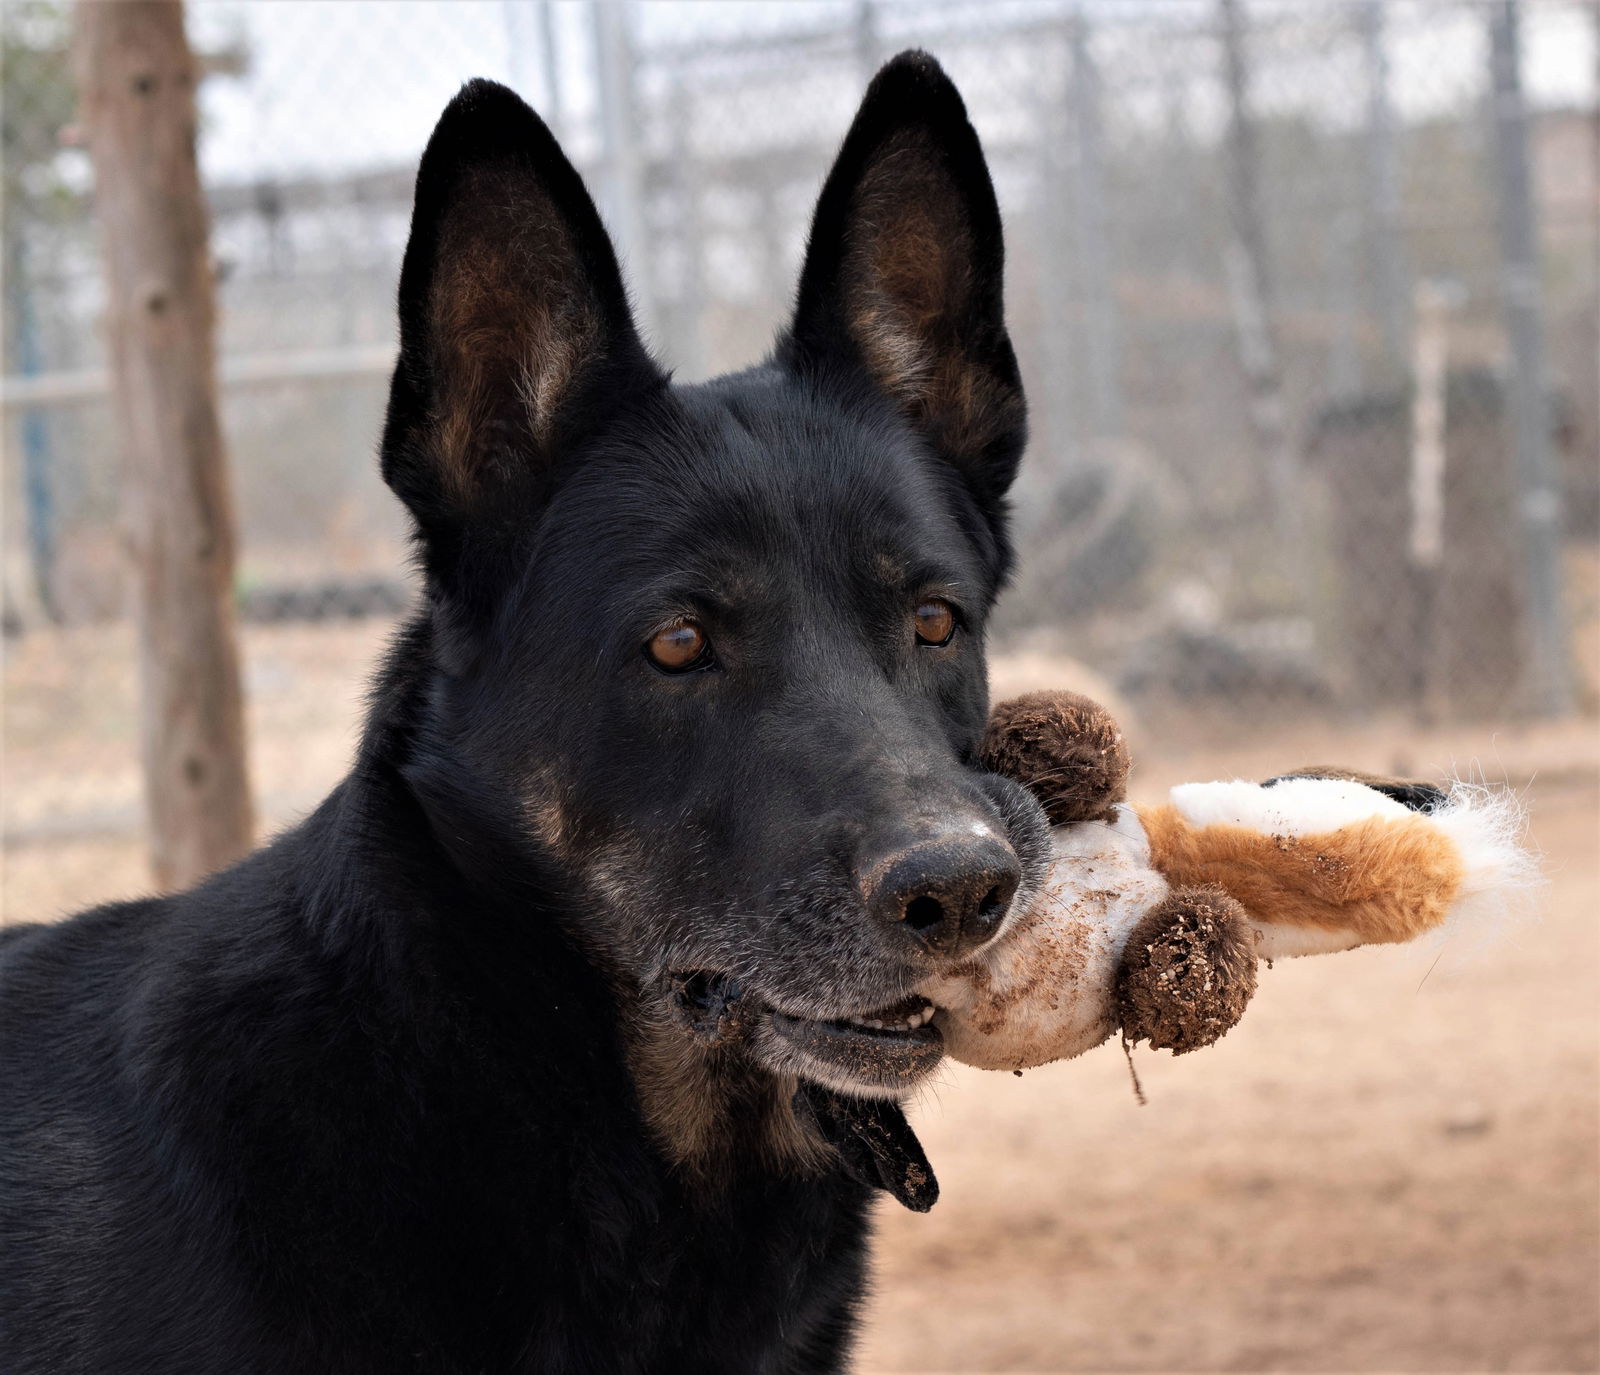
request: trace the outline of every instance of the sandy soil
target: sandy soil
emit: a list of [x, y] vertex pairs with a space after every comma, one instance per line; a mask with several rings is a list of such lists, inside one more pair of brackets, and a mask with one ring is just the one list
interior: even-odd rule
[[[913, 1114], [944, 1190], [930, 1216], [881, 1209], [876, 1288], [859, 1363], [863, 1371], [1600, 1370], [1600, 733], [1593, 722], [1537, 729], [1416, 732], [1396, 722], [1159, 754], [1151, 731], [1133, 723], [1136, 792], [1150, 798], [1181, 779], [1261, 775], [1315, 758], [1404, 773], [1476, 768], [1526, 789], [1551, 882], [1539, 918], [1485, 950], [1467, 941], [1283, 963], [1268, 973], [1243, 1023], [1218, 1046], [1183, 1059], [1143, 1052], [1136, 1057], [1149, 1104], [1139, 1107], [1116, 1047], [1019, 1077], [952, 1069]], [[7, 647], [2, 921], [48, 916], [148, 886], [140, 845], [130, 645], [118, 631], [92, 630]], [[354, 744], [362, 683], [384, 626], [252, 628], [247, 639], [254, 761], [265, 830], [309, 808], [341, 771]], [[1073, 679], [1071, 666], [1031, 661], [997, 664], [996, 691]]]

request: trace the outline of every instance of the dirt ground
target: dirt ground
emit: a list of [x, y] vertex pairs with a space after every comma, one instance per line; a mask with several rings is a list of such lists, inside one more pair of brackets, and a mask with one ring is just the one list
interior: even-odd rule
[[[1244, 1022], [1215, 1048], [1181, 1059], [1144, 1052], [1135, 1056], [1149, 1106], [1136, 1104], [1121, 1051], [1114, 1047], [1020, 1077], [951, 1069], [913, 1114], [944, 1191], [927, 1217], [881, 1208], [876, 1283], [858, 1367], [865, 1371], [1597, 1371], [1600, 1360], [1600, 730], [1591, 722], [1539, 729], [1415, 731], [1394, 723], [1163, 753], [1135, 723], [1136, 794], [1152, 798], [1176, 780], [1262, 775], [1312, 758], [1402, 772], [1478, 771], [1524, 789], [1549, 882], [1537, 918], [1486, 944], [1469, 940], [1287, 962], [1268, 972]], [[129, 642], [121, 632], [98, 630], [30, 636], [6, 649], [1, 921], [35, 919], [144, 889]], [[341, 771], [355, 740], [362, 682], [388, 628], [368, 625], [251, 629], [247, 645], [254, 765], [266, 830], [308, 809]], [[1017, 661], [996, 664], [996, 693], [1075, 676], [1070, 665]]]

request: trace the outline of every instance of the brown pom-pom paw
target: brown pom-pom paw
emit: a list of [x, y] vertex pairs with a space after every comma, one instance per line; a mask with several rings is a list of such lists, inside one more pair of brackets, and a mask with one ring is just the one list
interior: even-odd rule
[[1125, 1042], [1146, 1041], [1154, 1048], [1184, 1053], [1213, 1044], [1237, 1023], [1257, 986], [1256, 935], [1239, 903], [1217, 886], [1178, 888], [1143, 916], [1129, 936], [1117, 980], [1117, 1002]]
[[1098, 704], [1073, 692], [1035, 692], [1002, 703], [994, 707], [979, 751], [982, 765], [1027, 787], [1043, 807], [1053, 826], [1092, 820], [1111, 819], [1113, 807], [1124, 800], [1130, 760], [1123, 734], [1110, 714]]

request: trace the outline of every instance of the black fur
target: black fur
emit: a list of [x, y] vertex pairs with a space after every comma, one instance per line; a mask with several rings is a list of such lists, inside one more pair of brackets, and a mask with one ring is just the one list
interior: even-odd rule
[[[908, 994], [941, 956], [869, 910], [869, 862], [940, 828], [986, 828], [987, 863], [1020, 865], [1023, 901], [1043, 862], [1038, 808], [973, 763], [986, 712], [982, 628], [1009, 561], [1003, 499], [1022, 445], [1021, 396], [1000, 313], [1000, 226], [982, 157], [954, 89], [926, 55], [905, 54], [875, 80], [819, 206], [794, 324], [767, 365], [699, 387], [673, 388], [638, 343], [612, 251], [582, 185], [538, 118], [505, 89], [475, 81], [447, 109], [422, 163], [399, 301], [403, 342], [383, 444], [384, 475], [415, 515], [427, 593], [378, 675], [355, 768], [310, 819], [188, 894], [104, 907], [59, 924], [7, 930], [0, 963], [5, 1068], [0, 1103], [0, 1365], [9, 1372], [826, 1371], [842, 1368], [862, 1291], [870, 1185], [924, 1207], [933, 1195], [892, 1083], [814, 1065], [774, 1021], [862, 1015]], [[642, 648], [658, 626], [686, 616], [707, 628], [716, 656], [696, 672], [663, 674]], [[939, 230], [944, 265], [896, 300], [899, 245], [850, 259], [903, 215], [909, 236]], [[944, 648], [916, 642], [909, 612], [930, 595], [956, 606], [961, 628]], [[683, 1024], [664, 989], [722, 989], [704, 1027]], [[885, 376], [884, 358], [915, 357], [916, 376]], [[857, 338], [863, 324], [909, 336]]]

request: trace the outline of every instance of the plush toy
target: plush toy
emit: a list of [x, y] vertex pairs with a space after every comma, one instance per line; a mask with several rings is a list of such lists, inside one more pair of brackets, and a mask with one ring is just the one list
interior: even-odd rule
[[969, 961], [922, 986], [951, 1056], [980, 1068], [1017, 1070], [1081, 1054], [1120, 1030], [1125, 1041], [1183, 1053], [1211, 1044], [1237, 1023], [1255, 989], [1257, 959], [1335, 952], [1366, 944], [1409, 941], [1454, 916], [1491, 916], [1535, 880], [1531, 858], [1518, 846], [1521, 812], [1511, 795], [1458, 784], [1447, 788], [1377, 779], [1338, 769], [1307, 769], [1262, 783], [1181, 784], [1164, 805], [1134, 808], [1124, 804], [1129, 758], [1123, 735], [1104, 708], [1072, 693], [1039, 693], [1000, 705], [993, 714], [982, 748], [984, 764], [1030, 788], [1053, 823], [1054, 859], [1044, 892]]

